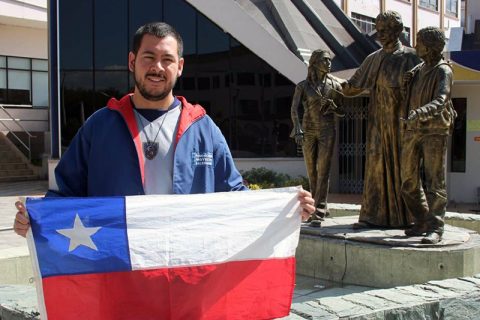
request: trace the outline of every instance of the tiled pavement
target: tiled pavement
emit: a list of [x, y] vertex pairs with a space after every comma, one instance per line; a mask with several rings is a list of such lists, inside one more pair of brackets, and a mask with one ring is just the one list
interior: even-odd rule
[[9, 249], [19, 247], [26, 247], [26, 240], [18, 236], [13, 231], [13, 221], [16, 211], [14, 204], [20, 197], [29, 196], [42, 196], [46, 191], [48, 187], [48, 181], [27, 181], [25, 182], [16, 182], [0, 183], [0, 250]]
[[[312, 278], [297, 276], [291, 315], [285, 318], [290, 320], [303, 319], [419, 319], [435, 318], [441, 312], [445, 319], [480, 319], [480, 282], [477, 278], [451, 279], [440, 281], [433, 281], [428, 284], [394, 288], [386, 290], [381, 290], [368, 287], [349, 285], [343, 286]], [[16, 211], [14, 204], [20, 196], [41, 196], [47, 191], [48, 181], [30, 181], [13, 183], [0, 183], [0, 251], [25, 247], [26, 243], [24, 239], [14, 234], [12, 228], [13, 218]], [[0, 284], [0, 319], [27, 319], [35, 318], [36, 306], [34, 289], [30, 286], [20, 286], [4, 285]], [[330, 196], [329, 202], [358, 204], [362, 198], [358, 195], [340, 195], [334, 194]], [[479, 209], [474, 204], [450, 206], [447, 211], [472, 212]], [[18, 298], [12, 297], [13, 291], [17, 294]], [[465, 312], [459, 314], [458, 310]], [[17, 311], [21, 311], [22, 317]]]

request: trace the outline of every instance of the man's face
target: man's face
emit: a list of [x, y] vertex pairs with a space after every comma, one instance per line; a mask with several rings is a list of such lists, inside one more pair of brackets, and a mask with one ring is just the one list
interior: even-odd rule
[[383, 21], [378, 21], [375, 26], [377, 34], [377, 38], [380, 43], [381, 43], [383, 47], [389, 46], [394, 44], [398, 41], [399, 37], [397, 33], [393, 28], [389, 26], [387, 22]]
[[416, 51], [418, 57], [424, 60], [427, 56], [429, 53], [429, 49], [425, 45], [420, 37], [417, 37], [417, 42], [415, 47]]
[[318, 59], [316, 67], [318, 71], [325, 73], [326, 73], [330, 72], [331, 68], [331, 58], [330, 54], [326, 53], [325, 53]]
[[159, 38], [152, 35], [144, 35], [139, 49], [136, 55], [132, 52], [129, 53], [129, 69], [134, 75], [136, 88], [136, 92], [140, 93], [146, 100], [155, 101], [159, 101], [164, 99], [170, 95], [178, 77], [182, 74], [184, 60], [178, 56], [178, 44], [175, 38], [168, 36], [163, 38]]

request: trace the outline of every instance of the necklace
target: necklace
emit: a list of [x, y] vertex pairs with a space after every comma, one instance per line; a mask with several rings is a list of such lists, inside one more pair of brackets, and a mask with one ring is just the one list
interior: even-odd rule
[[145, 129], [145, 125], [142, 119], [142, 116], [135, 110], [136, 114], [142, 125], [144, 134], [147, 141], [142, 144], [145, 157], [149, 160], [153, 160], [156, 156], [158, 154], [159, 144], [156, 140], [161, 130], [170, 110], [166, 112], [158, 130], [153, 140], [150, 140]]

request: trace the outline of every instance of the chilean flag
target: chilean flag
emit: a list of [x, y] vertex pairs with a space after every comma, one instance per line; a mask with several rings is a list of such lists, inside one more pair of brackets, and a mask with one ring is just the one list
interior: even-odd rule
[[271, 319], [288, 315], [293, 295], [295, 275], [295, 250], [298, 243], [301, 222], [297, 197], [298, 187], [277, 189], [188, 195], [165, 195], [98, 198], [29, 198], [26, 203], [32, 228], [27, 237], [36, 279], [39, 308], [42, 319], [220, 319]]

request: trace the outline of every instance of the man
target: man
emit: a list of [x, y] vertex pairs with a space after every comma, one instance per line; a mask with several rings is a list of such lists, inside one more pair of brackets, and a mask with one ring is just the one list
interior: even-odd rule
[[[324, 50], [314, 50], [309, 61], [307, 79], [297, 84], [294, 95], [291, 108], [291, 116], [294, 127], [292, 133], [296, 143], [303, 146], [303, 153], [312, 194], [315, 201], [316, 212], [312, 216], [312, 226], [320, 226], [320, 220], [329, 214], [327, 203], [331, 162], [335, 141], [336, 134], [335, 127], [336, 127], [334, 113], [338, 116], [344, 116], [337, 106], [341, 104], [342, 95], [338, 92], [341, 88], [340, 82], [329, 75], [331, 64], [331, 56], [329, 52]], [[304, 110], [303, 117], [301, 124], [298, 114], [300, 104]]]
[[[402, 195], [408, 208], [415, 216], [414, 226], [404, 232], [408, 236], [424, 236], [421, 242], [427, 244], [436, 244], [441, 240], [443, 233], [445, 211], [447, 203], [447, 197], [445, 179], [445, 157], [447, 146], [447, 137], [451, 132], [455, 116], [450, 97], [453, 79], [452, 68], [442, 57], [442, 52], [445, 45], [445, 35], [438, 27], [428, 27], [418, 31], [416, 49], [417, 55], [424, 61], [405, 76], [405, 80], [408, 84], [408, 117], [406, 121], [406, 129], [402, 145]], [[425, 181], [421, 182], [420, 171], [423, 167]]]
[[[46, 196], [73, 196], [77, 197], [100, 196], [118, 196], [148, 194], [182, 194], [245, 190], [241, 176], [236, 168], [223, 135], [201, 106], [190, 104], [184, 97], [174, 97], [172, 90], [178, 77], [182, 74], [184, 64], [182, 39], [176, 30], [166, 23], [150, 23], [139, 28], [134, 36], [132, 50], [128, 58], [129, 69], [133, 74], [135, 82], [134, 93], [124, 96], [121, 100], [111, 99], [106, 107], [93, 114], [79, 131], [60, 161], [55, 172], [58, 191], [50, 190]], [[17, 202], [18, 211], [13, 228], [20, 235], [25, 236], [29, 226], [23, 203]], [[299, 195], [303, 219], [307, 218], [314, 210], [313, 201], [309, 192], [301, 191]]]
[[401, 195], [400, 156], [400, 117], [404, 117], [404, 91], [402, 87], [404, 73], [411, 69], [420, 62], [413, 49], [405, 47], [398, 41], [403, 29], [403, 25], [400, 15], [392, 10], [377, 15], [376, 22], [377, 39], [382, 44], [382, 48], [367, 57], [349, 81], [342, 84], [344, 95], [355, 95], [367, 89], [370, 91], [370, 103], [368, 113], [368, 119], [366, 145], [366, 158], [363, 197], [359, 220], [353, 227], [362, 228], [375, 226], [395, 228], [408, 226], [412, 219], [406, 210]]

